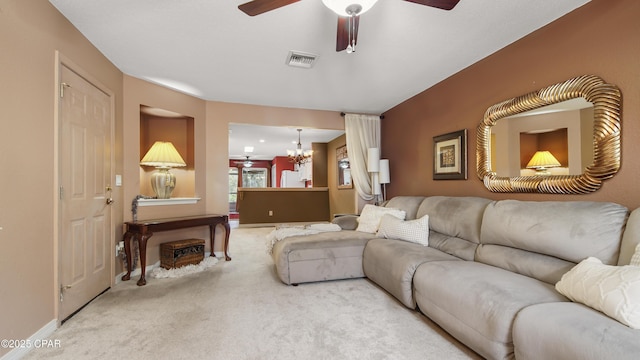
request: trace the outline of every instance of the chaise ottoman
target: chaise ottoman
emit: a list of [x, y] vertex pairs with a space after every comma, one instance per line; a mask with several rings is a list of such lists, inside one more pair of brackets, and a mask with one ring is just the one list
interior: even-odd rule
[[272, 252], [277, 274], [282, 282], [289, 285], [310, 282], [365, 277], [362, 264], [362, 260], [364, 248], [369, 240], [375, 238], [375, 234], [348, 230], [331, 232], [322, 232], [317, 234], [287, 237], [275, 243]]

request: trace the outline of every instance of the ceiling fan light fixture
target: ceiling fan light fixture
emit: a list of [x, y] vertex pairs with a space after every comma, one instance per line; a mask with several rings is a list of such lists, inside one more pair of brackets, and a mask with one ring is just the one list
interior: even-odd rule
[[373, 7], [378, 0], [322, 0], [323, 4], [330, 9], [340, 16], [346, 16], [361, 15]]

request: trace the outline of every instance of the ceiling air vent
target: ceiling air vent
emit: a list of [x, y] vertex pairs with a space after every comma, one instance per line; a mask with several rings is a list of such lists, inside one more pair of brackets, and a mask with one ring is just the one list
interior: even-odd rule
[[314, 54], [300, 52], [294, 51], [289, 51], [286, 61], [286, 64], [293, 67], [306, 68], [312, 68], [318, 56]]

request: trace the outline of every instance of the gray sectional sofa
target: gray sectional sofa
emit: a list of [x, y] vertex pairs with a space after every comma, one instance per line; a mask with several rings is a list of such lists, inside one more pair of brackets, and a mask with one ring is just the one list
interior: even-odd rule
[[555, 285], [563, 275], [587, 257], [594, 257], [609, 265], [628, 265], [640, 238], [640, 209], [631, 213], [624, 207], [613, 203], [580, 201], [548, 202], [504, 200], [498, 201], [475, 197], [401, 196], [387, 201], [386, 207], [405, 210], [407, 221], [429, 215], [428, 246], [394, 239], [378, 238], [375, 234], [356, 231], [357, 223], [354, 217], [336, 218], [343, 231], [284, 238], [275, 244], [272, 252], [278, 276], [286, 284], [365, 277], [377, 284], [410, 309], [419, 311], [483, 357], [491, 359], [640, 359], [640, 332], [580, 303], [573, 302], [556, 290]]

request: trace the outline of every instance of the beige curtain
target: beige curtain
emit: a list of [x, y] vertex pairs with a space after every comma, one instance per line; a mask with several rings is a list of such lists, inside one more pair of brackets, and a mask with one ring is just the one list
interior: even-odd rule
[[351, 168], [351, 174], [354, 186], [359, 197], [366, 201], [374, 200], [373, 190], [373, 186], [370, 174], [367, 171], [367, 157], [369, 148], [380, 148], [380, 117], [375, 115], [345, 114], [345, 130], [347, 146], [347, 150]]

